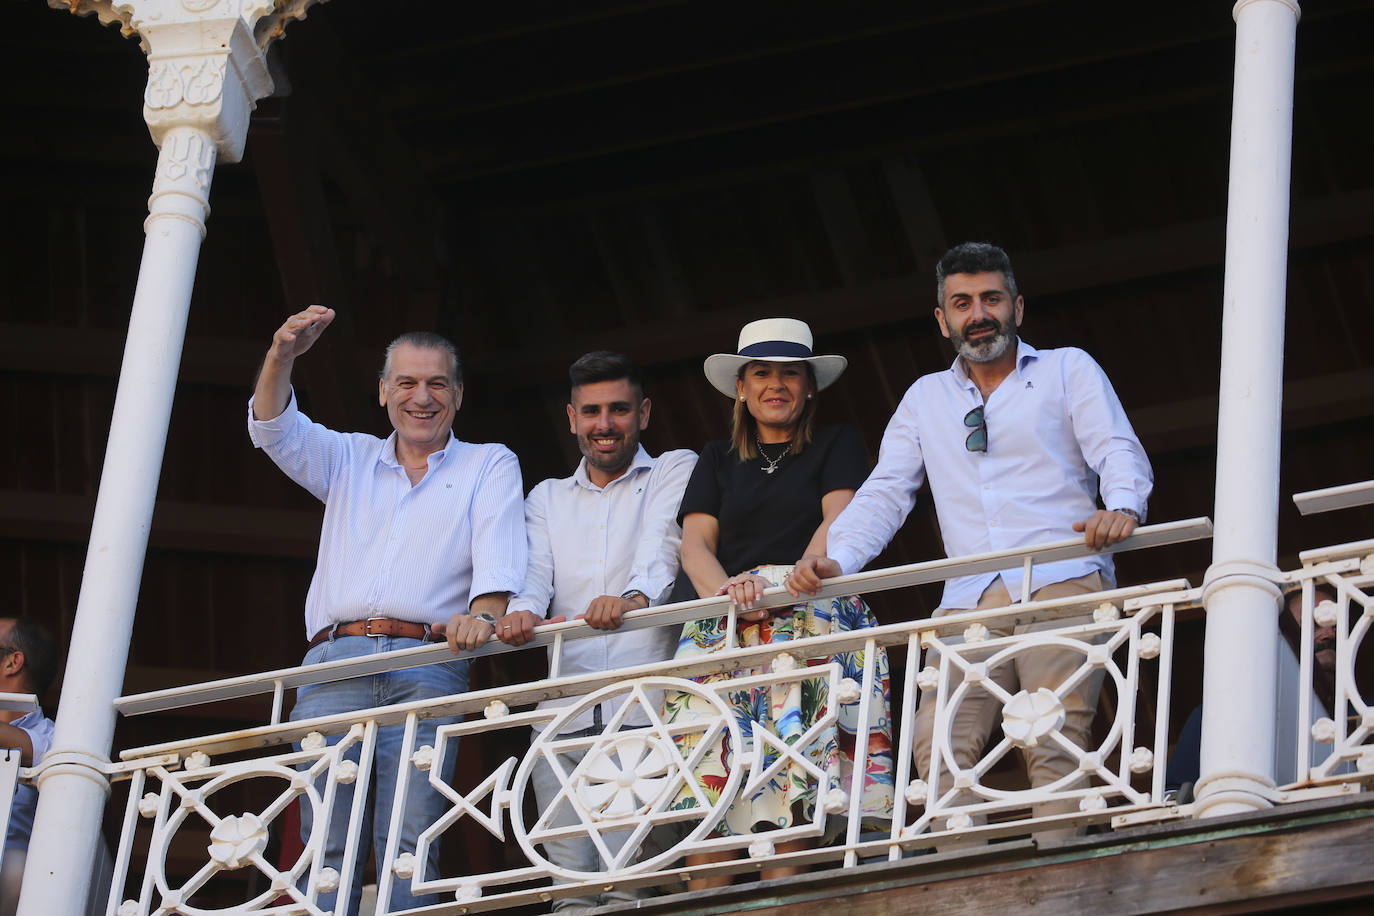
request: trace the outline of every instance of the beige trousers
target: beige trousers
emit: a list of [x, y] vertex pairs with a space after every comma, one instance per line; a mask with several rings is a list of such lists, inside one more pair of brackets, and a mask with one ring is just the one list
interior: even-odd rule
[[[1023, 689], [1031, 693], [1043, 687], [1056, 691], [1084, 662], [1083, 654], [1051, 647], [1018, 654], [1015, 659], [990, 670], [987, 676], [1012, 695]], [[954, 711], [951, 733], [952, 755], [959, 768], [971, 768], [981, 757], [988, 738], [1002, 710], [1002, 703], [984, 688], [972, 689]], [[1067, 717], [1060, 734], [1081, 748], [1087, 749], [1104, 672], [1097, 668], [1062, 700]], [[1051, 740], [1022, 750], [1031, 787], [1047, 785], [1078, 769], [1077, 760]], [[935, 691], [924, 691], [915, 718], [914, 750], [916, 767], [923, 778], [929, 779], [935, 714]], [[1076, 596], [1101, 590], [1104, 584], [1098, 572], [1045, 586], [1031, 595], [1033, 601]], [[1000, 577], [983, 592], [976, 609], [987, 610], [1009, 606], [1012, 602]], [[1091, 622], [1090, 616], [1018, 626], [1014, 633], [1042, 631]], [[1036, 817], [1077, 811], [1076, 803], [1070, 800], [1034, 806]], [[1074, 835], [1074, 830], [1042, 832], [1041, 839], [1055, 839]], [[989, 628], [989, 638], [1011, 635], [1011, 628]], [[948, 687], [952, 692], [963, 680], [952, 673]], [[930, 650], [926, 664], [939, 666], [938, 654]], [[955, 612], [941, 608], [934, 613], [936, 617]], [[1082, 786], [1081, 780], [1068, 788]]]

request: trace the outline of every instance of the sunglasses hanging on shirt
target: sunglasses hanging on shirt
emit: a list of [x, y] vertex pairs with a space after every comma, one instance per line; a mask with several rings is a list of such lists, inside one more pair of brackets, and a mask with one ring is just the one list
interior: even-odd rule
[[965, 442], [965, 446], [968, 451], [986, 454], [988, 450], [988, 434], [984, 414], [984, 405], [980, 404], [968, 412], [963, 419], [964, 426], [972, 429]]

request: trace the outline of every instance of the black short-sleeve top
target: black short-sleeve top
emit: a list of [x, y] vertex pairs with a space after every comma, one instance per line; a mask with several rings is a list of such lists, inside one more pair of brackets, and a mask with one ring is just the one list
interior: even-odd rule
[[[678, 521], [695, 512], [716, 517], [720, 529], [717, 558], [729, 576], [765, 564], [791, 564], [801, 557], [823, 518], [821, 498], [834, 490], [857, 490], [870, 472], [866, 451], [857, 429], [847, 423], [817, 428], [810, 443], [800, 454], [784, 456], [773, 474], [765, 474], [763, 459], [740, 461], [738, 454], [730, 451], [728, 440], [707, 443], [685, 491]], [[776, 453], [778, 446], [769, 446], [769, 453]]]

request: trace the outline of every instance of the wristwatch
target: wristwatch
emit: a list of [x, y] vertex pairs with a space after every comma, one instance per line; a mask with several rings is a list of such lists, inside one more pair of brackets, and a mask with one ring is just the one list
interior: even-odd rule
[[1110, 511], [1127, 516], [1134, 520], [1138, 525], [1141, 521], [1140, 515], [1134, 509], [1126, 508], [1118, 508], [1110, 510]]
[[497, 621], [493, 616], [487, 613], [481, 613], [472, 615], [474, 619], [482, 621], [486, 623], [494, 630], [496, 629]]
[[630, 589], [619, 596], [624, 600], [643, 599], [647, 608], [651, 603], [647, 595], [638, 589]]

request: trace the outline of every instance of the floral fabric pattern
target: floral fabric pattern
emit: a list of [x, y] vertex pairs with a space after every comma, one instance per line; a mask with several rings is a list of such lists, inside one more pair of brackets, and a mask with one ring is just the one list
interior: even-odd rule
[[[736, 755], [752, 756], [753, 723], [757, 722], [788, 745], [793, 745], [828, 712], [829, 684], [816, 678], [765, 687], [728, 691], [724, 698], [737, 717], [745, 745], [737, 751], [729, 746], [728, 733], [702, 760], [694, 772], [703, 793], [713, 804], [718, 801]], [[783, 643], [808, 637], [837, 634], [878, 625], [870, 609], [860, 596], [844, 596], [773, 609], [773, 615], [760, 621], [738, 621], [740, 647]], [[758, 830], [792, 826], [799, 811], [807, 821], [813, 819], [818, 787], [811, 773], [792, 763], [747, 798], [737, 798], [715, 830], [722, 835], [742, 835]], [[885, 649], [878, 647], [869, 708], [866, 764], [860, 805], [864, 822], [886, 827], [891, 818], [894, 795], [894, 766], [891, 733], [889, 671]], [[828, 784], [820, 787], [822, 797], [834, 787], [850, 791], [859, 729], [860, 699], [839, 705], [837, 723], [802, 752], [808, 760], [826, 774]], [[726, 647], [726, 617], [689, 622], [684, 627], [675, 658], [695, 658]], [[704, 699], [689, 693], [669, 693], [665, 698], [665, 720], [670, 724], [715, 717], [715, 710]], [[809, 666], [837, 662], [842, 676], [863, 684], [864, 654], [862, 650], [808, 661]], [[762, 669], [742, 669], [694, 679], [706, 685], [766, 672]], [[791, 566], [768, 566], [752, 571], [778, 585]], [[684, 758], [690, 754], [700, 736], [684, 735], [676, 738]], [[696, 800], [684, 789], [671, 807], [678, 809], [695, 807]], [[764, 757], [765, 767], [777, 760], [777, 752], [771, 749]], [[843, 818], [836, 818], [830, 824], [843, 824]]]

